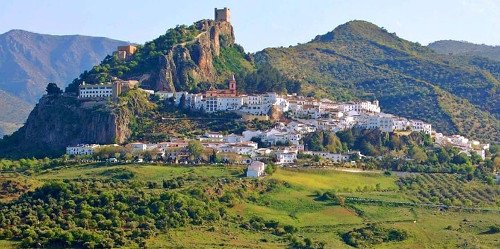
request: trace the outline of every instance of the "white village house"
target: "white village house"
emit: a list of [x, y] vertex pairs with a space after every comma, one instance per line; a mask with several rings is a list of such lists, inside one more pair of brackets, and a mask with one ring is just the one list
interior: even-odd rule
[[294, 163], [297, 159], [297, 151], [291, 151], [286, 150], [282, 151], [277, 151], [275, 154], [276, 160], [276, 164], [282, 165], [285, 164], [290, 164]]
[[92, 155], [95, 151], [96, 149], [100, 147], [100, 145], [96, 144], [80, 144], [82, 145], [70, 146], [66, 147], [66, 154], [69, 155]]
[[265, 164], [262, 162], [258, 161], [254, 161], [248, 166], [247, 171], [247, 177], [250, 177], [257, 178], [263, 175], [264, 173], [265, 168]]
[[345, 153], [346, 154], [338, 153], [333, 153], [318, 151], [306, 151], [303, 153], [310, 155], [316, 155], [322, 157], [322, 158], [330, 160], [336, 163], [347, 162], [351, 161], [351, 157], [355, 154], [361, 157], [361, 155], [359, 152]]

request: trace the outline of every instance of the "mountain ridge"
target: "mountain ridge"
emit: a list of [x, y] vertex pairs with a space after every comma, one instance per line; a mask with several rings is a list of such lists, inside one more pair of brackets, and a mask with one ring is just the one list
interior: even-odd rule
[[[268, 48], [255, 54], [256, 64], [267, 64], [277, 69], [286, 76], [304, 82], [303, 88], [314, 93], [314, 88], [322, 88], [315, 93], [331, 95], [338, 100], [363, 99], [379, 99], [383, 108], [389, 112], [411, 118], [418, 118], [432, 123], [437, 129], [447, 133], [459, 133], [478, 138], [491, 139], [474, 131], [467, 131], [459, 124], [466, 123], [465, 116], [458, 113], [451, 113], [440, 107], [445, 99], [451, 103], [464, 98], [473, 106], [467, 105], [466, 109], [476, 124], [485, 121], [488, 125], [483, 129], [492, 132], [494, 142], [499, 140], [499, 126], [498, 119], [500, 112], [498, 95], [499, 63], [487, 60], [476, 61], [463, 59], [455, 56], [437, 54], [430, 49], [419, 44], [402, 39], [371, 23], [364, 21], [350, 21], [325, 34], [317, 36], [309, 42], [287, 48]], [[443, 91], [450, 94], [438, 94], [437, 91]], [[446, 98], [431, 97], [440, 95]]]
[[[299, 93], [307, 96], [327, 97], [340, 101], [362, 99], [379, 100], [383, 110], [403, 117], [419, 119], [431, 123], [436, 130], [448, 134], [459, 134], [486, 142], [500, 142], [498, 91], [500, 75], [500, 64], [490, 60], [465, 60], [461, 57], [437, 54], [427, 47], [400, 38], [373, 24], [363, 21], [351, 21], [322, 36], [318, 36], [307, 43], [287, 48], [268, 48], [252, 55], [245, 54], [243, 48], [234, 43], [235, 38], [230, 24], [203, 20], [189, 26], [177, 26], [155, 40], [138, 46], [137, 52], [128, 60], [120, 60], [115, 56], [107, 56], [102, 63], [83, 73], [66, 88], [65, 98], [54, 98], [49, 108], [68, 97], [76, 98], [78, 87], [83, 81], [93, 84], [109, 81], [115, 76], [125, 80], [149, 77], [141, 85], [157, 90], [182, 91], [201, 91], [215, 85], [220, 78], [236, 73], [246, 87], [253, 82], [246, 77], [239, 76], [246, 73], [255, 79], [270, 79], [258, 73], [272, 73], [275, 79], [286, 77], [282, 82], [299, 83]], [[60, 124], [43, 123], [44, 137], [32, 136], [39, 133], [36, 123], [46, 119], [45, 115], [49, 115], [54, 122], [64, 120], [56, 110], [46, 113], [44, 103], [37, 106], [36, 112], [24, 127], [3, 141], [27, 145], [38, 144], [55, 149], [64, 149], [65, 141], [53, 137], [71, 137], [67, 134], [58, 134], [66, 129]], [[88, 113], [77, 116], [72, 122], [80, 123], [79, 118], [91, 121], [81, 128], [90, 132], [80, 131], [74, 134], [95, 134], [96, 141], [110, 141], [118, 138], [119, 142], [126, 142], [130, 134], [141, 135], [127, 126], [136, 123], [134, 115], [124, 115], [124, 113], [137, 113], [133, 105], [118, 113], [107, 112], [103, 119], [108, 121], [102, 124], [96, 119], [89, 119]], [[71, 138], [72, 142], [90, 142], [87, 136]], [[273, 91], [273, 84], [259, 86], [259, 91]], [[112, 135], [95, 131], [115, 131]], [[100, 109], [90, 110], [101, 116]], [[47, 127], [61, 127], [57, 132]], [[280, 87], [281, 91], [288, 91], [287, 87]], [[268, 67], [274, 70], [259, 70]], [[13, 148], [18, 151], [23, 145]], [[147, 100], [140, 105], [148, 105]], [[256, 89], [251, 86], [247, 89]]]
[[[7, 109], [15, 109], [18, 103], [23, 103], [23, 109], [32, 108], [44, 92], [46, 84], [53, 81], [63, 87], [84, 70], [90, 69], [94, 64], [98, 64], [106, 55], [112, 53], [118, 45], [123, 45], [129, 43], [102, 37], [95, 37], [79, 35], [54, 35], [40, 34], [19, 29], [14, 29], [0, 35], [0, 90], [4, 91], [4, 95], [9, 94], [10, 101], [4, 101], [0, 110], [0, 129], [4, 130], [3, 134], [9, 134], [27, 119], [27, 111], [22, 111], [22, 115], [7, 115]], [[17, 124], [7, 129], [7, 124]]]
[[492, 60], [496, 61], [500, 61], [500, 45], [496, 45], [477, 44], [465, 41], [447, 40], [441, 40], [430, 43], [426, 46], [438, 53], [443, 54], [450, 54], [477, 57], [483, 57]]

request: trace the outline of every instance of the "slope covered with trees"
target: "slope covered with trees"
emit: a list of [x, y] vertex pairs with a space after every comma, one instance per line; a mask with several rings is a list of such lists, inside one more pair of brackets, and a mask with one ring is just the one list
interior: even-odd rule
[[137, 51], [128, 60], [121, 60], [115, 55], [106, 56], [102, 63], [83, 73], [68, 86], [66, 92], [76, 92], [78, 86], [84, 81], [91, 84], [106, 82], [115, 77], [122, 79], [135, 79], [141, 82], [142, 87], [158, 90], [184, 91], [188, 90], [195, 91], [200, 90], [198, 84], [205, 82], [222, 82], [232, 75], [241, 72], [252, 71], [254, 67], [249, 56], [244, 51], [242, 47], [235, 43], [233, 28], [229, 22], [216, 22], [212, 20], [201, 20], [189, 26], [182, 25], [169, 29], [162, 35], [155, 39], [137, 47]]
[[[498, 141], [500, 136], [498, 123], [500, 100], [498, 92], [500, 73], [499, 63], [484, 59], [464, 60], [460, 57], [438, 54], [423, 46], [402, 39], [373, 24], [363, 21], [351, 21], [324, 35], [318, 36], [310, 42], [287, 48], [269, 48], [257, 53], [255, 59], [257, 66], [267, 65], [276, 69], [285, 76], [302, 83], [301, 91], [306, 94], [332, 97], [338, 100], [365, 99], [378, 99], [386, 112], [408, 117], [421, 119], [432, 123], [437, 130], [447, 133], [460, 133], [489, 141]], [[459, 110], [446, 107], [455, 106], [461, 102]]]
[[496, 61], [500, 61], [500, 46], [491, 46], [483, 44], [476, 44], [468, 42], [463, 41], [447, 40], [441, 40], [429, 44], [426, 46], [438, 53], [445, 54], [451, 54], [487, 58]]

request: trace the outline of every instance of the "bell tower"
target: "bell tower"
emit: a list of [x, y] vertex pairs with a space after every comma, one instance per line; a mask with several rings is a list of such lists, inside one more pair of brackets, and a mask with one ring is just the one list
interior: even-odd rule
[[232, 75], [232, 77], [229, 81], [229, 90], [232, 91], [236, 92], [237, 87], [236, 82], [234, 75]]

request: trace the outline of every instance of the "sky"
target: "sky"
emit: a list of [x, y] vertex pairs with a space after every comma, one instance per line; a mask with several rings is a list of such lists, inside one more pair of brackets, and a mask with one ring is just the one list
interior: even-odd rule
[[213, 19], [215, 7], [220, 8], [227, 7], [231, 9], [231, 22], [235, 30], [236, 42], [242, 45], [249, 52], [259, 51], [267, 47], [289, 46], [310, 41], [317, 35], [331, 31], [337, 26], [351, 20], [366, 20], [395, 33], [402, 38], [426, 45], [431, 42], [444, 39], [460, 40], [489, 45], [500, 45], [500, 0], [322, 0], [237, 0], [232, 1], [216, 0], [157, 0], [120, 0], [2, 0], [0, 11], [0, 34], [13, 29], [21, 29], [39, 33], [61, 35], [76, 34], [107, 37], [137, 43], [143, 43], [164, 34], [166, 30], [179, 24], [189, 24], [202, 19]]

